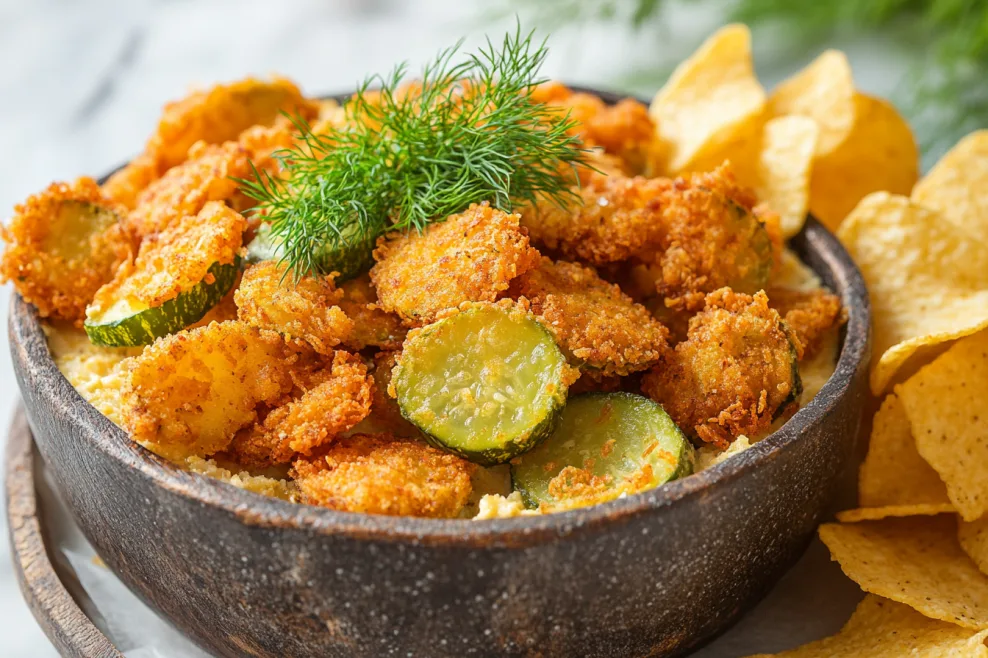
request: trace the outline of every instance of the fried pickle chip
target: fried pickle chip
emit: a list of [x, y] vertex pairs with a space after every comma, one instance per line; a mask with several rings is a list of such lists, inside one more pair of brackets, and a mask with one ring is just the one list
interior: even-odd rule
[[830, 658], [838, 656], [869, 658], [899, 658], [906, 655], [915, 658], [983, 658], [988, 657], [988, 648], [984, 644], [988, 631], [975, 632], [949, 623], [925, 617], [908, 606], [869, 594], [861, 602], [850, 619], [838, 634], [777, 654], [760, 654], [749, 658]]
[[935, 469], [946, 484], [947, 493], [965, 521], [974, 521], [988, 512], [988, 394], [988, 330], [960, 341], [897, 388], [912, 427], [919, 453]]
[[847, 137], [853, 129], [856, 117], [854, 82], [850, 65], [844, 53], [836, 50], [827, 50], [797, 74], [779, 84], [771, 93], [768, 100], [768, 111], [771, 116], [799, 115], [812, 119], [818, 127], [819, 133], [815, 148], [815, 156], [822, 157], [834, 151]]
[[916, 516], [850, 524], [825, 524], [818, 529], [820, 537], [844, 572], [865, 591], [908, 605], [928, 617], [952, 623], [965, 628], [980, 630], [988, 628], [988, 579], [962, 550], [957, 539], [956, 515], [948, 514], [933, 516]]
[[983, 241], [988, 241], [988, 130], [981, 130], [970, 134], [959, 142], [954, 148], [941, 158], [931, 171], [918, 182], [912, 192], [911, 198], [920, 205], [939, 212], [942, 216], [965, 228]]
[[897, 395], [889, 394], [874, 418], [867, 456], [859, 472], [859, 508], [838, 513], [838, 519], [845, 522], [884, 518], [888, 516], [904, 516], [950, 512], [954, 509], [947, 495], [946, 487], [935, 470], [919, 454], [903, 404]]
[[853, 129], [842, 143], [831, 152], [814, 160], [810, 190], [810, 212], [834, 231], [858, 202], [872, 192], [885, 191], [894, 194], [909, 194], [919, 175], [919, 154], [915, 139], [906, 121], [891, 104], [884, 100], [857, 93], [855, 97], [855, 120]]
[[696, 170], [690, 164], [708, 150], [715, 150], [734, 136], [739, 127], [763, 113], [766, 103], [765, 92], [755, 75], [751, 55], [751, 36], [748, 28], [740, 24], [726, 26], [707, 39], [691, 57], [679, 65], [663, 88], [656, 95], [648, 112], [656, 123], [659, 136], [669, 147], [667, 171], [674, 174], [684, 170]]
[[958, 528], [958, 539], [962, 548], [975, 563], [983, 573], [988, 574], [988, 517], [974, 521], [960, 521]]
[[871, 373], [871, 389], [876, 395], [884, 391], [896, 373], [913, 355], [942, 343], [975, 333], [988, 325], [988, 244], [972, 239], [968, 231], [905, 198], [883, 192], [870, 195], [859, 204], [840, 228], [838, 235], [859, 267], [869, 288], [874, 318], [874, 352], [876, 356]]

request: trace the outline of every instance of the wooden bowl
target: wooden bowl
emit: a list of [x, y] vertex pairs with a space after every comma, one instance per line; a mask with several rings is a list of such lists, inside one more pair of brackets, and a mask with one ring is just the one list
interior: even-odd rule
[[361, 515], [287, 503], [180, 470], [128, 440], [126, 434], [83, 400], [54, 365], [36, 311], [15, 294], [8, 322], [13, 363], [37, 445], [74, 518], [107, 565], [148, 604], [207, 649], [223, 656], [454, 656], [473, 655], [608, 656], [678, 655], [711, 639], [757, 602], [802, 553], [835, 493], [840, 476], [851, 463], [866, 390], [870, 350], [870, 308], [863, 278], [837, 239], [813, 218], [789, 245], [841, 298], [849, 313], [836, 370], [823, 389], [780, 430], [743, 453], [698, 474], [655, 489], [598, 506], [551, 515], [475, 522]]

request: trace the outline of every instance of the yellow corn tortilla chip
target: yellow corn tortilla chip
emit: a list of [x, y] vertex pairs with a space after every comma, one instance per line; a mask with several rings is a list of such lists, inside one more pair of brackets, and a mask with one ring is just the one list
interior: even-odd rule
[[690, 171], [710, 171], [721, 165], [725, 160], [729, 161], [739, 182], [753, 189], [758, 200], [779, 214], [784, 237], [789, 238], [801, 230], [807, 215], [809, 200], [809, 188], [814, 150], [819, 130], [815, 122], [807, 117], [795, 116], [779, 117], [762, 123], [760, 115], [738, 127], [735, 136], [715, 149], [706, 151], [690, 164]]
[[[904, 510], [921, 505], [927, 514], [953, 511], [945, 486], [936, 471], [920, 456], [901, 400], [893, 393], [886, 397], [874, 418], [866, 457], [859, 472], [859, 507], [864, 508], [890, 508], [889, 515], [901, 516], [906, 514]], [[859, 520], [867, 518], [882, 518], [868, 515], [864, 510], [850, 510], [858, 513], [851, 516]], [[903, 508], [897, 514], [893, 508]]]
[[838, 235], [859, 267], [869, 288], [874, 320], [874, 360], [871, 375], [871, 387], [874, 394], [881, 394], [901, 366], [921, 348], [925, 349], [975, 333], [988, 325], [988, 245], [972, 239], [968, 232], [904, 197], [876, 192], [862, 200], [840, 228]]
[[[984, 644], [988, 631], [975, 632], [955, 625], [926, 617], [907, 606], [873, 595], [868, 595], [859, 604], [850, 619], [838, 634], [791, 650], [771, 655], [780, 658], [823, 658], [846, 657], [873, 658], [900, 658], [906, 656], [913, 658], [988, 658], [988, 648]], [[770, 658], [770, 654], [760, 654], [748, 658]]]
[[779, 84], [771, 93], [767, 102], [770, 116], [799, 115], [812, 119], [819, 126], [819, 136], [814, 152], [819, 158], [835, 151], [852, 131], [856, 119], [855, 91], [851, 67], [844, 53], [836, 50], [828, 50], [797, 74]]
[[988, 629], [988, 579], [962, 550], [958, 542], [956, 515], [944, 514], [936, 516], [916, 516], [848, 524], [826, 524], [820, 527], [819, 536], [847, 576], [856, 582], [864, 591], [905, 604], [928, 617], [978, 630]]
[[958, 531], [958, 539], [961, 546], [982, 572], [988, 574], [988, 517], [973, 522], [960, 521]]
[[755, 75], [751, 55], [751, 34], [745, 25], [735, 24], [722, 28], [709, 38], [691, 57], [680, 64], [652, 102], [649, 113], [657, 125], [658, 137], [669, 146], [667, 169], [673, 174], [688, 169], [691, 162], [705, 149], [715, 150], [719, 145], [731, 139], [737, 129], [753, 117], [761, 114], [765, 107], [765, 92]]
[[916, 203], [937, 211], [943, 216], [971, 232], [973, 236], [983, 241], [988, 240], [988, 129], [972, 133], [963, 139], [937, 163], [934, 167], [914, 188], [911, 196]]
[[832, 230], [836, 229], [859, 201], [872, 192], [883, 191], [895, 194], [909, 194], [918, 177], [919, 167], [919, 155], [916, 143], [909, 126], [893, 106], [886, 101], [859, 93], [855, 94], [855, 122], [852, 130], [834, 151], [814, 160], [810, 193], [810, 211]]
[[839, 521], [846, 523], [854, 523], [862, 521], [873, 521], [892, 517], [929, 516], [945, 513], [950, 513], [956, 511], [951, 503], [931, 504], [920, 503], [916, 504], [890, 505], [879, 507], [865, 507], [841, 511], [836, 516]]
[[988, 331], [984, 331], [959, 341], [930, 364], [920, 370], [897, 389], [912, 427], [919, 453], [938, 473], [946, 485], [948, 496], [965, 521], [974, 521], [988, 512]]

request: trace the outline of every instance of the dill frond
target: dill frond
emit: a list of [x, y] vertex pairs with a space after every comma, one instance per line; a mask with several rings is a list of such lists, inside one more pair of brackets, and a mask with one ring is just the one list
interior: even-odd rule
[[567, 170], [585, 165], [585, 152], [572, 134], [574, 123], [569, 117], [533, 101], [532, 94], [547, 52], [545, 42], [533, 43], [533, 34], [523, 35], [519, 28], [499, 45], [489, 42], [477, 52], [459, 59], [461, 44], [443, 51], [423, 69], [420, 79], [405, 87], [406, 65], [399, 65], [390, 74], [370, 76], [345, 104], [345, 127], [326, 134], [316, 134], [300, 120], [296, 123], [302, 135], [299, 146], [277, 153], [286, 176], [277, 178], [258, 171], [254, 181], [241, 181], [243, 191], [258, 202], [255, 211], [270, 225], [269, 234], [281, 244], [278, 251], [296, 277], [309, 273], [341, 272], [341, 279], [357, 274], [368, 264], [375, 239], [389, 230], [419, 230], [477, 202], [487, 201], [508, 212], [517, 202], [530, 203], [541, 197], [564, 206], [574, 198]]

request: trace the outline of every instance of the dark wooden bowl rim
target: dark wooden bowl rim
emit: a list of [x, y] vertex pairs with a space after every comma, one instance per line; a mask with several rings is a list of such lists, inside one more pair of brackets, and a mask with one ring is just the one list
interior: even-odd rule
[[[165, 488], [223, 510], [248, 525], [270, 527], [294, 527], [321, 534], [340, 534], [367, 540], [467, 547], [523, 547], [583, 532], [598, 532], [647, 510], [671, 506], [684, 499], [704, 496], [709, 487], [733, 481], [777, 456], [798, 440], [804, 427], [821, 421], [833, 401], [846, 393], [859, 363], [867, 355], [870, 314], [866, 295], [860, 303], [849, 304], [849, 295], [844, 297], [849, 313], [840, 354], [834, 372], [818, 394], [780, 429], [739, 454], [701, 472], [648, 491], [590, 507], [548, 515], [493, 519], [484, 521], [398, 517], [342, 512], [265, 497], [206, 476], [184, 471], [130, 441], [126, 434], [82, 398], [58, 369], [50, 355], [39, 363], [32, 363], [26, 377], [54, 380], [54, 403], [68, 407], [67, 413], [83, 427], [90, 428], [95, 447]], [[822, 247], [820, 254], [847, 290], [864, 290], [863, 279], [847, 252], [821, 223], [809, 216], [804, 231], [808, 243]], [[33, 342], [47, 352], [47, 344], [36, 311], [15, 294], [11, 305], [15, 334], [22, 349]], [[579, 88], [597, 94], [610, 103], [621, 97], [607, 92]], [[347, 94], [326, 96], [341, 100]], [[28, 349], [28, 354], [45, 352]]]

